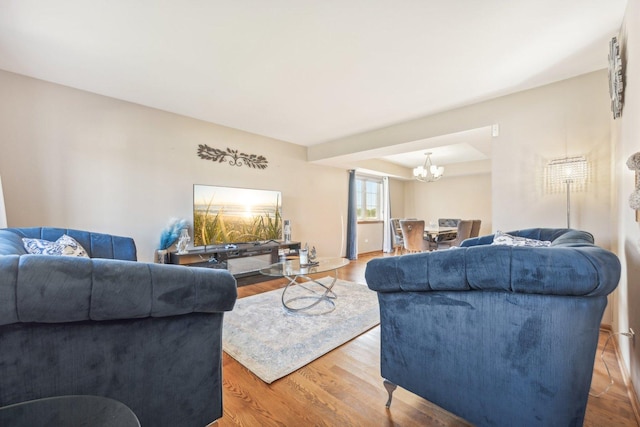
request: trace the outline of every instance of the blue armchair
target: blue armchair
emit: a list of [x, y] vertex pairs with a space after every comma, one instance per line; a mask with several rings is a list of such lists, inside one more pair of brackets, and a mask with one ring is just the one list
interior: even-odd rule
[[575, 230], [539, 228], [510, 232], [513, 236], [552, 242], [550, 247], [531, 247], [492, 245], [493, 235], [464, 240], [462, 247], [451, 250], [375, 259], [368, 262], [365, 275], [369, 287], [378, 292], [381, 317], [381, 374], [389, 391], [389, 406], [393, 390], [398, 385], [479, 426], [580, 426], [583, 422], [591, 380], [600, 324], [609, 293], [617, 286], [620, 275], [620, 262], [614, 254], [594, 245], [591, 234]]
[[[235, 279], [226, 271], [136, 262], [136, 249], [133, 239], [102, 234], [54, 228], [0, 229], [0, 406], [51, 396], [79, 394], [104, 396], [120, 401], [133, 410], [143, 426], [204, 426], [222, 416], [222, 354], [221, 341], [223, 313], [233, 308], [237, 293]], [[85, 248], [90, 258], [26, 254], [22, 237], [54, 241], [64, 234], [71, 236]]]

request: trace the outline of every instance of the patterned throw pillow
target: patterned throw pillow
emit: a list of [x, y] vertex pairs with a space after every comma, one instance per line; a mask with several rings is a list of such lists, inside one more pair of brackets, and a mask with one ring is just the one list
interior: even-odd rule
[[71, 256], [84, 257], [88, 257], [87, 253], [83, 246], [73, 238], [65, 234], [54, 243], [62, 246], [62, 255]]
[[61, 255], [61, 247], [54, 242], [49, 241], [41, 239], [23, 238], [23, 244], [25, 248], [29, 254], [57, 255]]
[[500, 231], [497, 231], [494, 236], [493, 245], [523, 246], [532, 247], [546, 247], [551, 245], [551, 241], [544, 241], [509, 235]]
[[59, 256], [67, 256], [88, 257], [86, 250], [73, 238], [65, 234], [54, 242], [41, 239], [22, 238], [23, 242], [25, 248], [29, 254], [54, 255]]

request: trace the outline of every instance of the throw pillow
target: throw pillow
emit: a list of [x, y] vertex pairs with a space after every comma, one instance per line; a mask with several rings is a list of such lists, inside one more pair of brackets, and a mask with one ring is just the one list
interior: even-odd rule
[[577, 230], [570, 230], [557, 238], [552, 242], [551, 246], [581, 245], [588, 245], [594, 243], [594, 238], [592, 234], [585, 231]]
[[23, 238], [23, 243], [25, 248], [29, 254], [54, 255], [59, 256], [67, 256], [88, 257], [86, 250], [73, 238], [65, 234], [54, 242], [49, 241], [42, 239]]
[[510, 235], [501, 231], [497, 231], [494, 236], [493, 245], [523, 246], [532, 247], [546, 247], [551, 245], [551, 241], [544, 241], [516, 236]]
[[56, 241], [58, 245], [62, 246], [62, 255], [70, 256], [83, 257], [88, 257], [87, 253], [83, 246], [73, 238], [65, 234]]
[[56, 255], [61, 255], [61, 247], [54, 242], [49, 241], [42, 239], [23, 238], [22, 240], [25, 248], [29, 254]]

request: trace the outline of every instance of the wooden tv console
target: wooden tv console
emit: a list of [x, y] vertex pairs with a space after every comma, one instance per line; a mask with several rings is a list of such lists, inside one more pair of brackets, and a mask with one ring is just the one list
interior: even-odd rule
[[[260, 275], [259, 269], [278, 262], [280, 250], [286, 256], [298, 255], [300, 247], [300, 242], [289, 242], [270, 240], [265, 242], [245, 243], [240, 243], [233, 245], [211, 245], [193, 248], [183, 255], [173, 251], [169, 253], [169, 263], [194, 267], [226, 269], [231, 271], [237, 279], [249, 276]], [[235, 264], [243, 265], [234, 269]], [[264, 280], [271, 279], [265, 276]]]

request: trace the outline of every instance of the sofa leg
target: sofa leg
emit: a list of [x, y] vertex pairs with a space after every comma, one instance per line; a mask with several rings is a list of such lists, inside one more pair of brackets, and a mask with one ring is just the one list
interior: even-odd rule
[[383, 384], [388, 393], [388, 400], [386, 403], [386, 408], [389, 408], [391, 404], [392, 396], [393, 393], [397, 387], [397, 385], [385, 379], [384, 378], [383, 383]]

